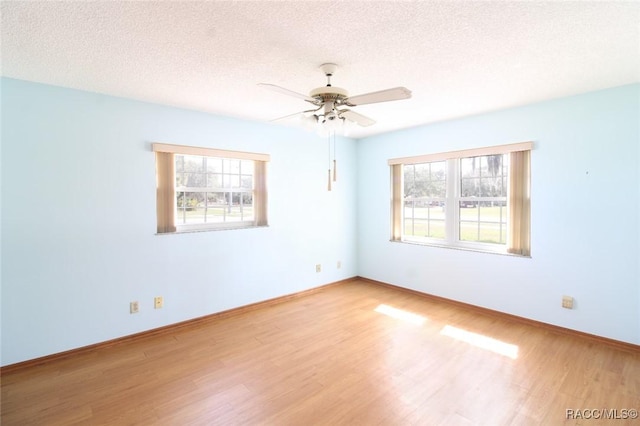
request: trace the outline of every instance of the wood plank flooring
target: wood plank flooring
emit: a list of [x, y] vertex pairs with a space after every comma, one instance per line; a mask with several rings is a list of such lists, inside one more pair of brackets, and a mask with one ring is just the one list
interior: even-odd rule
[[236, 315], [209, 320], [157, 335], [2, 374], [1, 425], [458, 425], [559, 425], [640, 424], [640, 420], [620, 418], [615, 420], [567, 418], [567, 410], [574, 410], [574, 416], [592, 417], [600, 412], [575, 410], [612, 409], [607, 415], [624, 418], [627, 409], [640, 409], [640, 352], [627, 351], [577, 336], [570, 336], [359, 280], [339, 284], [302, 297]]

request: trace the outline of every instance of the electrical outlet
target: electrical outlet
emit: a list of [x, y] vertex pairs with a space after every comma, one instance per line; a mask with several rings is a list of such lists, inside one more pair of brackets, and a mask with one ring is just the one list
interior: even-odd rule
[[562, 307], [565, 308], [569, 309], [573, 309], [574, 301], [573, 297], [564, 295], [562, 298]]
[[159, 296], [154, 298], [154, 307], [155, 309], [159, 309], [163, 307], [163, 297], [161, 296]]
[[321, 264], [316, 264], [316, 273], [320, 273], [322, 269]]
[[341, 269], [341, 261], [337, 261], [337, 269]]
[[139, 305], [138, 301], [134, 301], [130, 302], [130, 312], [131, 314], [138, 313], [139, 311]]

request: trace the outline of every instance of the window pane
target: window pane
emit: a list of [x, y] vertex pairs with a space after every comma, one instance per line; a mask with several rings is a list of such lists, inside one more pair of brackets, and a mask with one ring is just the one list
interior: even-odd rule
[[253, 194], [249, 192], [250, 193], [241, 193], [242, 212], [243, 212], [242, 216], [243, 220], [251, 220], [251, 221], [255, 219], [254, 213], [253, 202]]
[[222, 176], [222, 187], [226, 189], [235, 188], [239, 188], [240, 186], [240, 175], [225, 174], [223, 175]]
[[228, 217], [227, 216], [227, 221], [238, 221], [242, 220], [242, 210], [240, 205], [236, 204], [232, 204], [228, 209], [227, 213]]
[[436, 220], [431, 220], [430, 222], [429, 237], [434, 238], [444, 239], [445, 237], [445, 223], [443, 219], [442, 221]]
[[176, 204], [179, 209], [184, 207], [185, 205], [184, 200], [185, 202], [185, 197], [184, 192], [177, 192], [177, 204]]
[[224, 173], [237, 174], [241, 173], [240, 172], [240, 160], [227, 159], [223, 159], [223, 167]]
[[506, 196], [506, 188], [504, 185], [504, 179], [499, 176], [497, 177], [484, 177], [479, 180], [479, 193], [473, 194], [476, 195], [489, 197]]
[[499, 154], [501, 155], [491, 155], [483, 157], [485, 159], [483, 163], [486, 163], [487, 171], [486, 175], [493, 177], [500, 177], [503, 173], [502, 167], [505, 161], [506, 155]]
[[253, 187], [253, 176], [251, 175], [242, 175], [241, 178], [241, 187], [244, 189], [252, 189]]
[[177, 205], [187, 210], [192, 210], [198, 206], [198, 204], [203, 203], [204, 199], [204, 194], [196, 192], [179, 192], [177, 195], [178, 200], [177, 201]]
[[487, 223], [483, 222], [480, 224], [479, 235], [479, 241], [487, 243], [501, 243], [501, 236], [500, 223]]
[[176, 172], [180, 172], [184, 171], [184, 156], [182, 155], [175, 155], [175, 160], [176, 164], [175, 168]]
[[470, 157], [468, 158], [464, 158], [460, 159], [460, 169], [461, 177], [466, 177], [470, 178], [475, 177], [480, 177], [479, 158], [481, 157]]
[[218, 205], [222, 206], [226, 204], [227, 203], [226, 198], [226, 193], [222, 192], [209, 192], [211, 193], [207, 193], [208, 199], [209, 204], [213, 206]]
[[413, 236], [419, 234], [420, 234], [420, 228], [416, 229], [415, 222], [412, 218], [405, 218], [404, 220], [404, 224], [403, 235], [409, 236]]
[[480, 212], [480, 220], [487, 222], [502, 222], [506, 221], [506, 209], [500, 205], [500, 202], [481, 202]]
[[207, 172], [212, 173], [222, 173], [222, 159], [220, 158], [207, 157]]
[[435, 220], [440, 220], [444, 221], [445, 219], [445, 206], [443, 200], [442, 202], [438, 201], [434, 201], [430, 203], [429, 210], [429, 215], [430, 219]]
[[183, 173], [176, 172], [176, 186], [179, 187], [185, 186], [186, 181]]
[[480, 194], [481, 183], [479, 178], [461, 178], [461, 196], [464, 197], [479, 196]]
[[240, 165], [241, 167], [240, 173], [245, 174], [253, 175], [254, 171], [254, 161], [248, 160], [242, 160]]
[[494, 192], [493, 190], [492, 179], [486, 178], [479, 180], [479, 194], [475, 194], [483, 197], [487, 197], [492, 196]]
[[460, 241], [478, 241], [478, 222], [466, 222], [460, 221]]
[[183, 178], [183, 186], [189, 187], [193, 188], [206, 187], [206, 175], [201, 173], [184, 173]]
[[222, 186], [222, 175], [218, 174], [213, 174], [209, 173], [208, 175], [207, 173], [207, 187], [210, 188], [221, 188]]
[[204, 164], [205, 162], [205, 157], [188, 155], [184, 155], [184, 171], [188, 172], [203, 173], [205, 172]]

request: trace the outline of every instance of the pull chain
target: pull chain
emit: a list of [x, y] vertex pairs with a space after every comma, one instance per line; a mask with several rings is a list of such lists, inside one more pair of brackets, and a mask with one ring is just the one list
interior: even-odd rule
[[336, 151], [336, 144], [335, 133], [334, 131], [333, 138], [333, 181], [335, 182], [337, 179], [337, 170]]
[[[331, 131], [329, 131], [328, 138], [328, 145], [329, 161], [330, 166], [331, 164]], [[331, 180], [332, 182], [331, 175], [331, 167], [329, 167], [328, 172], [328, 192], [332, 190]]]

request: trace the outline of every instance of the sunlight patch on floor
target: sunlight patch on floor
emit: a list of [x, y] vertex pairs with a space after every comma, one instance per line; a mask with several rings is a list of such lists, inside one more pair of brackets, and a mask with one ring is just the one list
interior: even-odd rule
[[404, 310], [392, 307], [384, 304], [380, 304], [374, 311], [388, 316], [397, 319], [417, 325], [421, 325], [426, 322], [427, 318], [417, 314]]
[[441, 330], [440, 334], [451, 337], [457, 340], [465, 342], [477, 347], [514, 359], [518, 358], [518, 346], [500, 341], [496, 339], [448, 325], [447, 325]]

